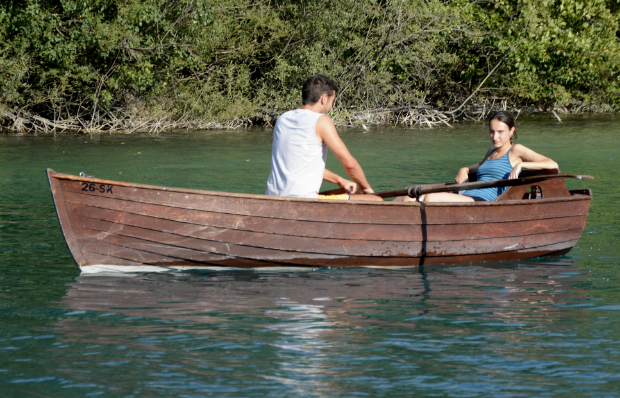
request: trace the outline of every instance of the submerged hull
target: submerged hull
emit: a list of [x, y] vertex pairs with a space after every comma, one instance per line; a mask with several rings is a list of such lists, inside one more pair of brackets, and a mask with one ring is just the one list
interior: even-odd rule
[[325, 201], [240, 194], [161, 187], [71, 176], [48, 170], [48, 177], [63, 233], [75, 261], [85, 271], [117, 269], [132, 270], [188, 269], [220, 266], [229, 267], [336, 266], [407, 266], [515, 260], [568, 253], [578, 240], [585, 226], [591, 197], [590, 190], [568, 191], [563, 180], [536, 182], [543, 199], [521, 199], [528, 187], [511, 187], [495, 202], [435, 204], [376, 202]]

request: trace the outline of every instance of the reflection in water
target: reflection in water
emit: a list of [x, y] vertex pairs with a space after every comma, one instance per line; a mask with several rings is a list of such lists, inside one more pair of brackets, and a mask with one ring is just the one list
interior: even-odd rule
[[[390, 380], [390, 388], [405, 391], [413, 386], [436, 392], [478, 388], [474, 380], [504, 391], [517, 391], [518, 366], [555, 366], [561, 363], [542, 359], [557, 352], [541, 350], [539, 344], [554, 333], [562, 333], [558, 325], [575, 323], [576, 313], [567, 310], [565, 303], [586, 300], [576, 286], [584, 279], [583, 272], [563, 258], [507, 265], [503, 264], [401, 269], [323, 269], [311, 272], [276, 272], [240, 271], [126, 275], [85, 275], [77, 278], [59, 305], [77, 316], [63, 319], [56, 327], [66, 342], [116, 346], [120, 344], [131, 351], [130, 364], [138, 357], [153, 376], [162, 373], [153, 369], [171, 362], [183, 367], [183, 373], [164, 383], [159, 377], [151, 381], [187, 394], [210, 391], [222, 372], [236, 372], [240, 380], [226, 376], [227, 383], [240, 383], [247, 378], [263, 393], [276, 385], [288, 396], [330, 396], [342, 391], [351, 391], [351, 385], [377, 386]], [[489, 375], [497, 376], [498, 371], [507, 383], [490, 382]], [[552, 376], [547, 374], [531, 380], [536, 385]], [[471, 375], [472, 365], [487, 369]], [[588, 314], [580, 311], [579, 322], [587, 320]], [[505, 356], [517, 346], [523, 347], [518, 353]]]
[[[142, 320], [134, 325], [120, 324], [105, 325], [108, 335], [163, 333], [180, 333], [185, 325], [208, 324], [217, 325], [229, 322], [231, 317], [248, 316], [260, 319], [269, 331], [275, 331], [283, 336], [282, 349], [308, 350], [314, 353], [330, 345], [319, 340], [322, 336], [343, 334], [343, 330], [382, 327], [415, 327], [416, 321], [445, 316], [456, 317], [455, 322], [467, 323], [474, 313], [488, 321], [520, 325], [535, 325], [548, 323], [553, 316], [560, 316], [563, 310], [555, 304], [568, 298], [575, 299], [579, 293], [561, 283], [567, 275], [580, 275], [580, 269], [565, 266], [568, 260], [555, 259], [550, 267], [543, 262], [507, 265], [418, 268], [395, 270], [365, 269], [286, 273], [266, 273], [253, 271], [200, 273], [130, 275], [88, 275], [77, 277], [60, 304], [74, 311], [98, 311], [107, 315], [120, 314]], [[62, 328], [75, 329], [77, 336], [85, 336], [83, 328], [96, 327], [92, 332], [98, 335], [102, 325], [65, 320]], [[210, 334], [210, 329], [192, 328], [191, 333]]]
[[[285, 297], [275, 299], [275, 304], [282, 308], [265, 311], [265, 315], [283, 321], [278, 323], [268, 325], [267, 329], [279, 332], [283, 336], [271, 344], [278, 349], [278, 366], [281, 373], [291, 375], [285, 378], [269, 375], [263, 376], [268, 380], [273, 380], [288, 385], [297, 396], [314, 395], [329, 391], [328, 387], [322, 378], [328, 374], [325, 362], [331, 345], [320, 336], [327, 331], [333, 322], [326, 321], [327, 317], [324, 305], [301, 304]], [[288, 355], [292, 351], [303, 354], [294, 356]], [[312, 377], [309, 382], [304, 382], [308, 375]]]
[[548, 261], [504, 264], [416, 268], [389, 270], [363, 268], [344, 270], [333, 269], [310, 272], [280, 272], [236, 271], [152, 274], [81, 275], [71, 285], [60, 306], [76, 311], [96, 311], [143, 318], [211, 324], [225, 322], [229, 314], [264, 315], [282, 322], [270, 325], [268, 329], [309, 339], [328, 332], [335, 325], [361, 327], [376, 323], [379, 319], [365, 317], [365, 312], [391, 302], [403, 307], [409, 315], [424, 316], [437, 316], [454, 312], [456, 308], [493, 309], [488, 315], [496, 320], [518, 318], [520, 314], [536, 320], [528, 304], [537, 304], [537, 312], [541, 311], [548, 315], [554, 313], [553, 304], [568, 298], [575, 298], [576, 291], [563, 283], [569, 275], [571, 284], [584, 271], [571, 266], [571, 259], [555, 259]]

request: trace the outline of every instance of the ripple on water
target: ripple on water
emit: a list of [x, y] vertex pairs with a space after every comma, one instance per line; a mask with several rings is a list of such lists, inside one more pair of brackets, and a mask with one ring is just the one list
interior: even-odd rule
[[[99, 177], [181, 187], [262, 193], [270, 165], [271, 131], [262, 129], [236, 132], [180, 132], [155, 135], [103, 135], [84, 148], [83, 140], [66, 134], [55, 137], [0, 137], [0, 243], [0, 389], [6, 397], [39, 396], [133, 396], [322, 397], [341, 396], [394, 397], [398, 396], [501, 397], [530, 396], [619, 397], [620, 339], [616, 325], [620, 319], [620, 283], [616, 267], [620, 258], [617, 168], [617, 115], [599, 117], [567, 116], [561, 125], [549, 118], [519, 118], [520, 142], [556, 160], [565, 172], [595, 175], [594, 181], [568, 181], [571, 189], [592, 188], [594, 195], [585, 232], [574, 250], [566, 257], [510, 263], [384, 270], [374, 269], [216, 272], [121, 276], [80, 276], [60, 232], [44, 173], [46, 166], [71, 174], [84, 170]], [[362, 165], [375, 190], [388, 190], [416, 183], [451, 181], [458, 167], [479, 161], [488, 139], [483, 125], [462, 123], [451, 129], [416, 130], [376, 129], [362, 135], [353, 130], [340, 131], [343, 138]], [[458, 159], [444, 147], [447, 139], [458, 152]], [[340, 169], [333, 155], [328, 156], [328, 168]], [[141, 151], [140, 160], [130, 154]]]

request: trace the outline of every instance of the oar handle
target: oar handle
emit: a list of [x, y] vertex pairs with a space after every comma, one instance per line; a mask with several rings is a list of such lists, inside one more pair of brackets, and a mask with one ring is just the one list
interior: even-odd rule
[[[399, 190], [387, 191], [383, 192], [373, 193], [372, 195], [378, 196], [383, 198], [387, 198], [407, 195], [407, 189], [401, 189]], [[340, 188], [319, 192], [320, 195], [338, 195], [348, 193], [345, 189]]]
[[338, 195], [342, 194], [349, 193], [349, 192], [342, 188], [339, 188], [335, 189], [324, 191], [319, 192], [319, 195]]
[[481, 181], [459, 184], [454, 183], [421, 185], [413, 185], [406, 188], [407, 195], [412, 198], [418, 198], [423, 195], [431, 193], [446, 192], [455, 192], [474, 189], [524, 185], [551, 179], [560, 179], [573, 178], [581, 180], [594, 180], [592, 176], [585, 175], [563, 174], [556, 174], [554, 175], [545, 175], [526, 177], [514, 179], [495, 180], [487, 181]]
[[[379, 192], [372, 194], [383, 198], [387, 198], [406, 195], [412, 198], [417, 198], [427, 193], [448, 192], [456, 192], [464, 190], [473, 189], [522, 185], [552, 179], [561, 179], [572, 178], [580, 180], [594, 180], [594, 177], [586, 175], [562, 174], [550, 174], [513, 179], [470, 182], [461, 184], [451, 183], [416, 185], [411, 185], [405, 189], [389, 191]], [[321, 195], [333, 195], [347, 193], [344, 189], [340, 188], [331, 190], [320, 192]]]

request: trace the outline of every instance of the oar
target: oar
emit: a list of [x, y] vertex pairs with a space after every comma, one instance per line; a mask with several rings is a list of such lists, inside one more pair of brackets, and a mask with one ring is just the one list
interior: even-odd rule
[[[460, 184], [452, 183], [417, 185], [412, 185], [404, 189], [374, 193], [374, 195], [384, 198], [407, 195], [412, 198], [417, 198], [424, 194], [442, 192], [456, 192], [464, 190], [473, 189], [523, 185], [551, 179], [561, 179], [572, 178], [580, 180], [593, 180], [594, 177], [586, 175], [562, 174], [554, 174], [552, 175], [544, 175], [501, 180], [481, 181]], [[344, 189], [340, 188], [319, 193], [322, 195], [333, 195], [347, 193]]]

